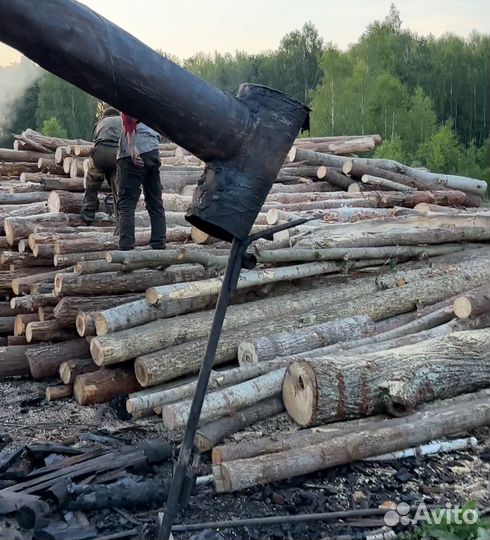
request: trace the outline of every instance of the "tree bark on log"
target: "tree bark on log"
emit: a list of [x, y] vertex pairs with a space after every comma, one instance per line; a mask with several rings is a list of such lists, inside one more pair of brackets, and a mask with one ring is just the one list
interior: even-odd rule
[[73, 396], [73, 385], [69, 384], [64, 385], [52, 386], [47, 387], [45, 392], [46, 400], [49, 401], [53, 401]]
[[[59, 238], [54, 241], [56, 254], [80, 252], [101, 251], [113, 250], [118, 248], [119, 238], [111, 233], [102, 234], [100, 233], [82, 233], [76, 236], [70, 235], [70, 238]], [[167, 229], [166, 238], [167, 242], [185, 242], [190, 239], [191, 227], [176, 227], [178, 226]], [[151, 231], [148, 229], [137, 229], [135, 236], [135, 246], [144, 246], [149, 244]]]
[[[84, 192], [83, 178], [49, 177], [51, 176], [47, 175], [40, 180], [40, 184], [50, 191], [57, 190], [61, 190], [65, 192]], [[99, 191], [107, 191], [108, 189], [104, 189], [104, 184]]]
[[76, 377], [73, 387], [76, 401], [81, 405], [90, 405], [109, 401], [114, 397], [118, 395], [131, 393], [141, 389], [134, 375], [134, 372], [131, 367], [110, 369], [102, 368], [93, 372], [81, 374]]
[[149, 304], [145, 298], [121, 305], [109, 308], [95, 313], [95, 326], [96, 334], [100, 336], [109, 334], [144, 324], [158, 319], [162, 319], [176, 316], [207, 308], [213, 308], [217, 298], [213, 295], [193, 298], [188, 298], [166, 302], [157, 308]]
[[415, 189], [400, 183], [395, 182], [380, 177], [367, 174], [363, 174], [361, 178], [361, 182], [370, 186], [376, 187], [378, 189], [390, 191], [413, 192]]
[[443, 337], [413, 345], [346, 359], [342, 361], [326, 358], [294, 362], [289, 366], [284, 380], [283, 397], [288, 414], [301, 426], [312, 426], [321, 423], [367, 416], [386, 410], [395, 415], [406, 414], [423, 402], [453, 397], [466, 392], [473, 392], [490, 384], [490, 329], [457, 332]]
[[470, 317], [473, 318], [477, 317], [482, 314], [490, 311], [490, 287], [484, 285], [483, 287], [470, 291], [454, 300], [453, 307], [454, 313], [458, 318], [465, 319]]
[[[311, 182], [307, 183], [287, 184], [273, 184], [273, 185], [269, 193], [271, 194], [280, 193], [301, 193], [324, 192], [331, 192], [336, 189], [331, 182], [323, 181], [317, 181]], [[315, 181], [316, 179], [316, 172], [315, 174]]]
[[23, 238], [28, 238], [29, 236], [37, 225], [44, 224], [48, 225], [54, 228], [61, 225], [68, 225], [69, 221], [69, 217], [65, 214], [57, 214], [47, 213], [20, 217], [9, 217], [4, 220], [4, 227], [8, 243], [11, 245]]
[[[237, 410], [242, 409], [268, 398], [274, 397], [280, 394], [285, 371], [286, 368], [280, 368], [250, 380], [231, 387], [208, 394], [205, 398], [201, 412], [200, 421], [202, 423], [224, 416], [233, 414]], [[178, 403], [162, 406], [162, 417], [164, 425], [167, 429], [174, 430], [185, 426], [188, 420], [191, 401], [188, 399]]]
[[490, 406], [487, 396], [478, 400], [477, 393], [474, 400], [463, 396], [460, 404], [447, 405], [439, 403], [427, 408], [424, 412], [418, 412], [406, 417], [401, 425], [398, 419], [389, 419], [379, 423], [376, 429], [369, 428], [329, 439], [320, 443], [287, 451], [246, 459], [231, 461], [213, 466], [216, 492], [226, 492], [235, 491], [266, 483], [301, 475], [308, 474], [331, 467], [419, 445], [428, 441], [466, 431], [470, 431], [490, 423]]
[[7, 339], [7, 346], [27, 345], [27, 341], [24, 336], [8, 336]]
[[329, 260], [358, 260], [375, 259], [420, 258], [433, 257], [465, 250], [465, 244], [447, 244], [423, 246], [390, 246], [358, 248], [303, 249], [297, 248], [270, 250], [260, 250], [257, 255], [258, 262], [266, 264], [276, 263], [299, 262]]
[[0, 176], [9, 177], [16, 177], [20, 176], [23, 172], [38, 172], [38, 167], [37, 163], [27, 162], [0, 162]]
[[284, 411], [284, 405], [281, 398], [276, 397], [272, 397], [245, 408], [239, 411], [235, 412], [232, 416], [220, 418], [202, 426], [197, 430], [194, 443], [200, 452], [205, 452], [210, 450], [217, 444], [229, 436], [255, 423], [277, 415]]
[[90, 348], [88, 342], [84, 339], [75, 339], [61, 342], [50, 345], [40, 345], [29, 348], [26, 354], [31, 374], [35, 379], [41, 379], [56, 376], [59, 372], [60, 365], [68, 358], [83, 358], [88, 356]]
[[[83, 261], [104, 260], [106, 252], [104, 251], [95, 251], [93, 252], [74, 253], [58, 254], [54, 254], [53, 261], [55, 267], [62, 267], [75, 265], [79, 262]], [[54, 252], [54, 244], [53, 246], [53, 254]]]
[[113, 272], [89, 275], [80, 275], [72, 273], [56, 273], [54, 293], [59, 296], [74, 295], [96, 295], [100, 293], [120, 294], [132, 292], [144, 292], [148, 287], [204, 278], [205, 272], [201, 266], [193, 265], [180, 265], [162, 270], [139, 270], [132, 272]]
[[386, 170], [393, 172], [402, 173], [433, 185], [441, 185], [446, 186], [452, 189], [457, 189], [483, 197], [487, 188], [486, 183], [482, 181], [466, 177], [433, 173], [410, 167], [395, 161], [383, 159], [355, 158], [357, 159], [342, 158], [337, 156], [316, 153], [311, 151], [293, 147], [289, 152], [288, 157], [291, 162], [298, 161], [306, 161], [311, 164], [324, 165], [338, 167], [343, 167], [344, 163], [348, 161], [352, 161], [356, 164], [370, 166]]
[[[212, 461], [214, 465], [239, 459], [245, 459], [308, 447], [329, 441], [337, 437], [371, 429], [375, 430], [379, 428], [380, 424], [386, 421], [389, 417], [382, 415], [325, 425], [318, 428], [300, 429], [274, 436], [237, 442], [214, 447], [212, 453]], [[391, 419], [392, 425], [396, 423], [401, 424], [403, 419], [395, 420]]]
[[35, 191], [37, 192], [19, 193], [4, 193], [0, 192], [0, 205], [8, 205], [29, 204], [39, 202], [43, 202], [48, 201], [49, 193], [44, 191]]
[[259, 337], [255, 337], [251, 340], [240, 342], [238, 348], [238, 357], [240, 365], [251, 365], [281, 357], [312, 350], [332, 344], [360, 338], [374, 334], [376, 324], [366, 316], [357, 316], [349, 319], [342, 319], [313, 326], [309, 326], [299, 330], [295, 330]]
[[47, 342], [62, 341], [73, 338], [76, 336], [75, 332], [71, 329], [62, 328], [56, 320], [49, 320], [45, 321], [37, 321], [29, 322], [26, 327], [25, 332], [26, 339], [28, 343], [37, 342]]
[[16, 316], [12, 316], [8, 317], [0, 317], [0, 334], [11, 333], [14, 331]]
[[[78, 213], [81, 211], [83, 204], [83, 194], [69, 191], [52, 191], [49, 193], [48, 204], [49, 212], [54, 213], [62, 212], [63, 213]], [[99, 202], [103, 201], [103, 196], [99, 195]]]
[[[338, 264], [329, 262], [315, 262], [304, 264], [291, 266], [272, 268], [261, 270], [251, 270], [246, 272], [242, 272], [236, 284], [236, 290], [281, 281], [286, 281], [328, 273], [335, 272], [339, 270]], [[146, 292], [146, 298], [150, 304], [155, 305], [174, 300], [217, 294], [221, 288], [223, 278], [219, 277], [205, 280], [152, 287], [150, 286]]]
[[98, 310], [106, 309], [137, 300], [141, 298], [141, 295], [115, 295], [113, 296], [104, 296], [86, 297], [82, 296], [74, 297], [67, 296], [60, 299], [57, 298], [58, 302], [54, 310], [54, 315], [61, 327], [73, 327], [76, 322], [76, 318], [79, 312], [93, 309]]
[[353, 179], [349, 177], [342, 174], [337, 168], [322, 166], [317, 168], [316, 175], [318, 179], [327, 181], [331, 184], [340, 188], [344, 190], [348, 190], [349, 186], [356, 183]]
[[17, 295], [24, 293], [29, 293], [33, 284], [38, 283], [43, 283], [52, 282], [59, 271], [55, 270], [54, 271], [46, 272], [41, 273], [17, 278], [13, 279], [11, 285], [13, 292]]
[[91, 372], [95, 371], [99, 369], [93, 362], [91, 358], [86, 359], [74, 359], [66, 361], [61, 364], [59, 368], [59, 372], [60, 378], [65, 385], [73, 384], [77, 376], [82, 374]]
[[177, 250], [149, 250], [129, 251], [125, 252], [121, 251], [116, 251], [107, 253], [106, 258], [107, 262], [122, 264], [126, 270], [133, 270], [143, 268], [165, 266], [173, 264], [196, 263], [206, 267], [225, 268], [228, 259], [227, 255], [217, 255], [201, 249], [192, 249], [182, 248]]
[[15, 346], [0, 347], [0, 377], [24, 376], [30, 374], [29, 364], [26, 357], [26, 353], [31, 347], [27, 345], [19, 345]]
[[435, 244], [464, 241], [485, 241], [490, 239], [490, 216], [476, 215], [464, 215], [460, 216], [436, 214], [438, 215], [408, 216], [400, 216], [395, 219], [382, 219], [365, 221], [353, 224], [346, 224], [330, 225], [326, 228], [311, 231], [309, 235], [303, 235], [294, 245], [301, 248], [365, 247], [403, 245], [412, 245], [420, 243]]

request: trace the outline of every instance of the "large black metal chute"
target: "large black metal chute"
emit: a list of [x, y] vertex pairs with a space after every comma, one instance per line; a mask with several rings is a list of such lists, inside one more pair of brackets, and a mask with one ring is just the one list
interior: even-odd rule
[[17, 49], [46, 69], [100, 99], [141, 120], [204, 161], [206, 166], [186, 218], [193, 225], [217, 238], [232, 242], [230, 255], [192, 405], [159, 538], [168, 539], [180, 503], [183, 482], [189, 470], [194, 438], [227, 306], [235, 288], [241, 267], [253, 265], [253, 255], [247, 253], [247, 247], [256, 239], [307, 221], [300, 220], [249, 237], [253, 224], [267, 196], [288, 151], [300, 129], [308, 127], [309, 108], [284, 93], [260, 85], [242, 84], [236, 98], [226, 94], [157, 53], [123, 30], [85, 6], [73, 0], [47, 0], [35, 3], [30, 0], [0, 0], [0, 40]]

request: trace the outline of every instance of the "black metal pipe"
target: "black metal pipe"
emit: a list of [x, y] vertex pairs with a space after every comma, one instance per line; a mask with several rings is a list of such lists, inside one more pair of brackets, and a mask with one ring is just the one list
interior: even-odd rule
[[243, 104], [159, 54], [119, 27], [85, 6], [73, 0], [46, 0], [35, 2], [31, 0], [0, 0], [0, 40], [17, 49], [47, 70], [146, 123], [205, 161], [223, 158], [238, 152], [242, 139], [241, 133], [247, 130], [249, 111]]

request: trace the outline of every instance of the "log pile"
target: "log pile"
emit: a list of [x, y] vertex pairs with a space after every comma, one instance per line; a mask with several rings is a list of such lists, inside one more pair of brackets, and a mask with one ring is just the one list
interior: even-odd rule
[[[297, 139], [257, 219], [255, 231], [306, 216], [310, 221], [252, 245], [258, 267], [241, 271], [236, 294], [226, 318], [196, 440], [200, 451], [213, 450], [215, 487], [220, 491], [231, 491], [281, 478], [285, 471], [310, 472], [344, 462], [349, 444], [361, 448], [352, 460], [399, 449], [387, 442], [393, 430], [404, 428], [403, 444], [416, 444], [489, 422], [488, 412], [478, 392], [490, 386], [490, 243], [490, 211], [483, 207], [483, 181], [421, 171], [391, 161], [352, 157], [353, 153], [373, 150], [379, 137]], [[74, 397], [81, 406], [104, 402], [127, 394], [127, 410], [135, 417], [157, 413], [168, 431], [185, 427], [229, 247], [189, 226], [183, 217], [203, 168], [197, 160], [171, 143], [161, 144], [161, 173], [168, 228], [166, 251], [148, 250], [149, 219], [141, 204], [137, 217], [136, 251], [119, 253], [112, 218], [102, 212], [92, 227], [79, 220], [90, 142], [53, 139], [28, 130], [17, 138], [14, 150], [0, 149], [4, 169], [0, 169], [1, 256], [0, 377], [30, 376], [50, 383], [45, 396], [50, 400]], [[217, 446], [235, 432], [285, 411], [301, 429], [297, 434], [276, 434], [274, 439], [232, 446]], [[457, 399], [472, 400], [478, 415], [458, 415]], [[305, 468], [283, 467], [281, 460], [292, 464], [304, 450]], [[377, 435], [364, 444], [364, 433], [373, 432]], [[318, 455], [332, 455], [330, 460], [317, 459]], [[333, 441], [322, 433], [336, 433]], [[334, 427], [316, 427], [335, 422]]]

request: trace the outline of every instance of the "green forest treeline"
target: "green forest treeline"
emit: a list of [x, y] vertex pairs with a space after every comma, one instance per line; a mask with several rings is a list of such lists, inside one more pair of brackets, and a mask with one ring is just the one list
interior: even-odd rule
[[[416, 166], [425, 166], [432, 170], [490, 180], [490, 60], [490, 36], [474, 33], [466, 40], [450, 33], [436, 39], [432, 36], [420, 36], [403, 27], [396, 7], [392, 6], [386, 19], [370, 24], [358, 41], [342, 51], [330, 43], [325, 43], [312, 23], [306, 23], [302, 29], [284, 35], [277, 50], [254, 54], [242, 52], [210, 55], [199, 53], [185, 60], [170, 58], [225, 91], [234, 94], [243, 81], [263, 84], [282, 90], [307, 103], [312, 109], [310, 136], [350, 135], [379, 133], [385, 142], [375, 151], [375, 156], [391, 158]], [[14, 108], [16, 112], [7, 129], [13, 133], [34, 125], [48, 134], [71, 137], [90, 138], [98, 101], [51, 74], [46, 74], [30, 87]]]

